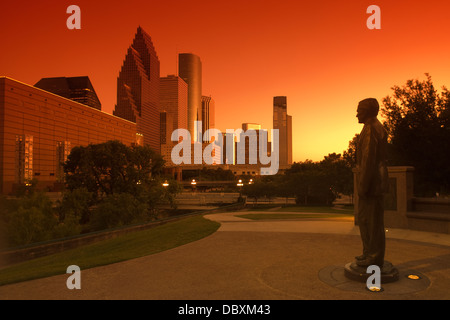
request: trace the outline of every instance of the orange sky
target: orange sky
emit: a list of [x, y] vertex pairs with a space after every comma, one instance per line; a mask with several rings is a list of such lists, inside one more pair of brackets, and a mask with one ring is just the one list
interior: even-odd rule
[[[203, 94], [212, 96], [216, 103], [216, 124], [220, 130], [240, 128], [243, 122], [259, 123], [266, 129], [272, 129], [272, 96], [283, 95], [288, 96], [288, 114], [293, 116], [293, 143], [294, 161], [319, 160], [329, 153], [345, 151], [351, 138], [362, 129], [355, 116], [357, 102], [368, 97], [380, 99], [390, 94], [392, 85], [404, 85], [408, 79], [425, 79], [424, 73], [430, 73], [436, 87], [450, 86], [450, 2], [441, 0], [415, 1], [359, 1], [241, 0], [89, 1], [18, 1], [0, 4], [0, 74], [32, 85], [43, 77], [88, 75], [97, 91], [104, 111], [112, 113], [116, 99], [116, 80], [127, 50], [139, 24], [151, 35], [161, 63], [161, 76], [176, 73], [176, 61], [178, 52], [191, 52], [200, 56], [203, 66]], [[81, 8], [81, 30], [68, 30], [66, 8], [74, 3]], [[381, 30], [368, 30], [366, 8], [374, 3], [381, 8]]]

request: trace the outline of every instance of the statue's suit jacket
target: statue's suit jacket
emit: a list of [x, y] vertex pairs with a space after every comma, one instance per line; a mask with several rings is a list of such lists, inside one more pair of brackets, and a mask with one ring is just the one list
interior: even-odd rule
[[387, 133], [383, 126], [376, 117], [368, 119], [365, 124], [360, 134], [357, 145], [357, 170], [359, 174], [358, 190], [357, 191], [360, 198], [373, 197], [377, 197], [381, 196], [388, 191], [388, 180], [387, 161], [386, 157], [387, 153]]

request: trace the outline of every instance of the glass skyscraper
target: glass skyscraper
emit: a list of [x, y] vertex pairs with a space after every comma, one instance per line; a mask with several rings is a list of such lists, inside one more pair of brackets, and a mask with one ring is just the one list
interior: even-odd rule
[[160, 62], [150, 36], [139, 26], [131, 46], [129, 47], [117, 80], [117, 102], [113, 114], [117, 116], [136, 123], [138, 133], [143, 135], [144, 143], [149, 145], [156, 152], [160, 152], [160, 66]]

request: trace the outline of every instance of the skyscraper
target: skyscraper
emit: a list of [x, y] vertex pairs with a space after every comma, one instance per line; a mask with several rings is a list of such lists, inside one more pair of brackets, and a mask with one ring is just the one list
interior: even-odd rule
[[88, 76], [80, 76], [78, 77], [61, 77], [43, 78], [37, 82], [34, 86], [41, 89], [80, 103], [89, 106], [98, 110], [101, 110], [101, 104], [90, 80]]
[[[210, 129], [214, 128], [215, 124], [215, 103], [211, 96], [202, 96], [202, 131], [205, 138], [205, 132]], [[211, 136], [207, 134], [205, 142], [210, 142], [211, 140]]]
[[117, 116], [136, 123], [138, 133], [143, 134], [144, 144], [148, 144], [153, 150], [159, 152], [160, 148], [160, 62], [150, 36], [139, 26], [131, 46], [129, 47], [117, 80], [117, 103], [113, 113]]
[[287, 115], [287, 96], [277, 96], [273, 98], [273, 129], [279, 129], [279, 163], [280, 167], [287, 166], [292, 164], [292, 116]]
[[[236, 144], [236, 163], [239, 163], [239, 153], [243, 153], [245, 160], [244, 164], [256, 164], [261, 165], [260, 150], [260, 143], [264, 143], [259, 139], [262, 139], [261, 133], [263, 131], [260, 124], [254, 123], [242, 123], [242, 128], [243, 132], [237, 137], [240, 142], [242, 138], [243, 139], [241, 148], [238, 142]], [[266, 145], [265, 147], [268, 157], [271, 153], [271, 142], [266, 141]], [[250, 131], [254, 131], [254, 135], [252, 139], [252, 132]], [[252, 157], [254, 159], [253, 163], [251, 161]]]
[[190, 53], [179, 53], [178, 69], [179, 77], [183, 79], [188, 85], [188, 129], [191, 134], [192, 141], [197, 141], [201, 142], [201, 137], [197, 137], [197, 133], [195, 129], [195, 121], [202, 121], [202, 64], [200, 59], [197, 55]]
[[161, 154], [166, 162], [166, 164], [171, 164], [171, 153], [173, 146], [178, 142], [172, 142], [171, 140], [173, 131], [177, 129], [187, 129], [187, 114], [188, 92], [188, 86], [186, 82], [178, 76], [170, 75], [169, 76], [160, 78], [160, 86], [161, 126]]
[[161, 111], [164, 111], [171, 115], [173, 122], [170, 126], [173, 130], [182, 128], [184, 129], [188, 129], [187, 113], [188, 111], [188, 86], [186, 82], [178, 76], [172, 75], [168, 75], [168, 76], [160, 78], [160, 103]]

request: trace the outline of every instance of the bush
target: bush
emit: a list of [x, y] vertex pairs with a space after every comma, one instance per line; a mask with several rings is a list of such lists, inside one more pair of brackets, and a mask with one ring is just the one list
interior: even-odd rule
[[77, 207], [74, 203], [70, 209], [68, 203], [64, 204], [65, 209], [61, 210], [61, 205], [55, 209], [50, 199], [45, 193], [35, 191], [22, 197], [10, 199], [0, 198], [0, 214], [2, 218], [0, 231], [4, 237], [3, 241], [6, 242], [7, 247], [23, 245], [65, 237], [81, 233], [81, 226], [79, 222], [79, 214], [76, 213]]
[[17, 245], [21, 245], [48, 240], [53, 237], [53, 231], [58, 223], [58, 217], [54, 214], [51, 200], [43, 193], [39, 192], [35, 192], [28, 196], [21, 198], [10, 200], [8, 205], [9, 209], [6, 215], [6, 224], [8, 243], [13, 246]]
[[91, 227], [95, 230], [105, 229], [123, 226], [145, 221], [149, 219], [147, 203], [137, 200], [133, 195], [126, 193], [120, 193], [107, 196], [94, 208], [91, 220]]
[[59, 201], [58, 208], [59, 218], [62, 223], [66, 218], [76, 220], [79, 224], [84, 224], [88, 222], [90, 218], [90, 208], [93, 204], [93, 197], [92, 193], [85, 188], [81, 188], [77, 189], [72, 190], [74, 191], [65, 192], [61, 201]]

